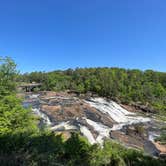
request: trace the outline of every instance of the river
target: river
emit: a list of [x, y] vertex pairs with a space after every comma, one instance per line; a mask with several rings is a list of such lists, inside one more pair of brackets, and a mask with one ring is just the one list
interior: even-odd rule
[[[44, 124], [51, 130], [57, 132], [55, 131], [60, 131], [65, 130], [63, 131], [72, 130], [78, 130], [88, 139], [91, 144], [97, 143], [102, 144], [105, 138], [110, 138], [110, 133], [113, 131], [117, 131], [123, 129], [124, 126], [131, 126], [134, 124], [146, 124], [151, 123], [152, 119], [148, 117], [138, 116], [136, 113], [130, 112], [123, 108], [118, 104], [115, 102], [111, 100], [107, 100], [103, 98], [91, 98], [87, 100], [83, 100], [84, 103], [88, 104], [95, 109], [103, 114], [104, 114], [110, 117], [114, 121], [113, 126], [114, 127], [110, 127], [106, 125], [99, 122], [94, 121], [90, 119], [85, 116], [73, 119], [77, 123], [74, 123], [74, 124], [69, 121], [62, 121], [57, 123], [59, 124], [55, 124], [56, 119], [52, 122], [50, 117], [45, 113], [41, 111], [40, 106], [43, 102], [41, 99], [39, 94], [32, 94], [27, 96], [27, 100], [24, 101], [23, 105], [27, 108], [30, 104], [32, 107], [32, 111], [41, 118], [42, 124]], [[150, 142], [153, 142], [155, 138], [159, 136], [160, 132], [152, 130], [148, 132], [148, 138]], [[49, 98], [52, 99], [57, 97], [51, 97]], [[97, 133], [96, 137], [93, 133]], [[67, 98], [64, 97], [66, 102]], [[80, 123], [83, 121], [85, 123]]]

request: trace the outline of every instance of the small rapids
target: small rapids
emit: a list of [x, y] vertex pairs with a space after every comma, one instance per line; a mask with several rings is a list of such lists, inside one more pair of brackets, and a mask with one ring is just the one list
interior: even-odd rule
[[149, 133], [149, 138], [148, 136], [149, 141], [154, 142], [155, 139], [161, 135], [159, 134], [158, 134], [155, 132], [149, 132], [148, 135]]
[[[29, 101], [24, 101], [23, 104], [24, 107], [27, 108], [30, 106], [32, 106], [32, 109], [33, 113], [42, 118], [43, 123], [47, 125], [47, 126], [51, 126], [52, 123], [51, 122], [48, 116], [40, 110], [41, 109], [37, 107], [39, 106], [37, 106], [39, 102], [39, 96], [41, 95], [37, 94], [31, 94], [33, 95], [29, 95], [28, 98], [29, 99], [31, 100]], [[36, 104], [33, 104], [34, 103]]]
[[42, 118], [42, 119], [45, 125], [46, 124], [48, 126], [50, 126], [52, 124], [48, 116], [42, 112], [41, 112], [39, 108], [32, 108], [32, 111], [37, 115]]
[[120, 130], [123, 126], [128, 125], [130, 125], [140, 123], [145, 123], [150, 121], [150, 118], [146, 118], [139, 116], [138, 116], [134, 113], [128, 111], [123, 108], [119, 105], [113, 101], [109, 101], [109, 102], [102, 98], [91, 98], [90, 100], [86, 101], [85, 102], [89, 104], [93, 107], [97, 109], [99, 111], [106, 114], [112, 118], [116, 123], [111, 130]]
[[86, 126], [80, 125], [78, 126], [80, 126], [80, 130], [83, 135], [87, 138], [90, 144], [94, 144], [97, 143], [91, 132]]
[[62, 122], [57, 125], [54, 126], [50, 128], [52, 131], [63, 130], [77, 130], [77, 127], [73, 125], [71, 125], [69, 121], [65, 122]]
[[109, 138], [110, 136], [109, 132], [110, 134], [110, 128], [100, 123], [92, 121], [92, 120], [85, 118], [87, 119], [85, 119], [88, 124], [94, 128], [94, 130], [98, 132], [98, 135], [96, 139], [96, 143], [98, 143], [102, 144], [104, 139], [105, 138]]

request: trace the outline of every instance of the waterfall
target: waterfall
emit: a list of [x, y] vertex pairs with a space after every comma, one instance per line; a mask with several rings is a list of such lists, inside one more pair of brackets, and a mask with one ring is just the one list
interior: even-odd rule
[[105, 99], [101, 98], [91, 98], [90, 100], [86, 101], [85, 102], [89, 104], [93, 107], [97, 109], [99, 111], [110, 116], [117, 124], [114, 125], [112, 129], [113, 130], [118, 130], [122, 128], [123, 126], [128, 125], [139, 123], [143, 123], [151, 121], [150, 120], [150, 118], [146, 118], [139, 116], [138, 116], [134, 113], [128, 111], [123, 108], [119, 105], [113, 101], [106, 101]]

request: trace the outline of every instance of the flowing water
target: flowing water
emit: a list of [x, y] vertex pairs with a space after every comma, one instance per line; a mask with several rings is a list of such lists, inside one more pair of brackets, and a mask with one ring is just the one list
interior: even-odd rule
[[123, 108], [119, 105], [113, 101], [106, 101], [105, 99], [101, 98], [91, 98], [90, 100], [86, 101], [84, 102], [86, 102], [99, 111], [106, 114], [112, 118], [116, 123], [111, 130], [120, 130], [123, 126], [135, 124], [140, 123], [145, 123], [150, 121], [151, 120], [150, 118], [146, 118], [139, 116], [138, 116], [134, 113], [128, 111]]
[[42, 118], [42, 119], [45, 125], [46, 124], [48, 126], [50, 126], [52, 124], [48, 116], [42, 112], [41, 112], [39, 108], [32, 108], [32, 111], [37, 115]]
[[98, 143], [102, 144], [104, 139], [105, 138], [109, 138], [110, 136], [109, 132], [110, 134], [110, 128], [98, 122], [93, 121], [89, 119], [85, 118], [86, 122], [91, 126], [95, 129], [94, 130], [98, 132], [98, 135], [96, 139], [96, 143]]
[[[105, 114], [115, 121], [113, 123], [113, 127], [109, 127], [105, 125], [100, 122], [93, 121], [93, 120], [86, 117], [77, 118], [77, 117], [74, 119], [75, 123], [73, 123], [69, 121], [62, 121], [58, 123], [58, 121], [56, 125], [55, 124], [56, 119], [54, 119], [54, 124], [51, 120], [47, 114], [46, 114], [40, 110], [40, 106], [43, 101], [39, 96], [38, 94], [33, 94], [28, 96], [28, 100], [23, 103], [24, 107], [32, 106], [32, 111], [42, 119], [42, 125], [43, 123], [46, 125], [53, 131], [59, 131], [74, 130], [78, 131], [79, 130], [88, 140], [90, 144], [92, 144], [97, 143], [102, 144], [105, 138], [110, 138], [110, 133], [113, 131], [120, 130], [125, 126], [129, 126], [129, 125], [142, 123], [146, 124], [152, 120], [152, 119], [146, 117], [138, 116], [136, 113], [130, 112], [123, 108], [118, 104], [113, 101], [108, 101], [103, 98], [91, 98], [88, 100], [84, 100], [84, 102], [89, 104], [92, 108], [93, 107], [100, 112]], [[155, 138], [159, 136], [159, 132], [153, 129], [148, 132], [148, 136], [149, 142], [153, 142]], [[147, 148], [151, 154], [152, 150], [153, 149], [150, 149], [151, 145], [150, 143], [147, 143]], [[68, 98], [64, 98], [65, 100], [63, 101], [68, 102]], [[56, 98], [56, 97], [57, 96], [49, 98], [49, 99]], [[154, 126], [153, 123], [152, 126]], [[84, 123], [81, 122], [83, 121]]]
[[78, 126], [80, 126], [80, 130], [83, 135], [87, 138], [90, 144], [94, 144], [97, 143], [97, 142], [91, 132], [86, 126], [80, 125]]
[[50, 128], [52, 131], [63, 130], [77, 130], [77, 127], [73, 125], [71, 125], [69, 121], [65, 122], [62, 122], [57, 125], [54, 126]]

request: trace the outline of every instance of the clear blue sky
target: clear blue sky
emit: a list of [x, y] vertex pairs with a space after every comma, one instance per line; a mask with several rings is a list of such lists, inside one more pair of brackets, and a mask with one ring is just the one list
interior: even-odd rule
[[47, 71], [58, 69], [63, 69], [79, 67], [101, 67], [105, 66], [110, 67], [119, 67], [144, 69], [152, 69], [162, 71], [166, 71], [166, 0], [0, 0], [0, 56], [10, 56], [17, 62], [19, 70], [23, 72], [28, 72], [36, 70]]

